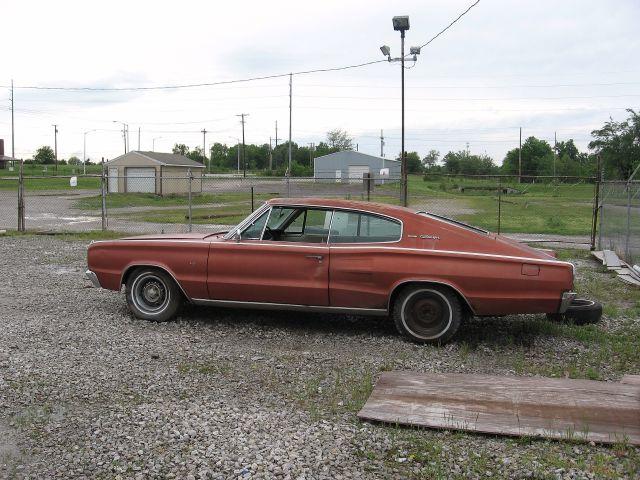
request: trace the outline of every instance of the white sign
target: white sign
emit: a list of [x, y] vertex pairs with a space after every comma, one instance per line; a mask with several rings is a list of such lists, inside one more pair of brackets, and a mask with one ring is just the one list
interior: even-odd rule
[[76, 176], [72, 176], [70, 179], [70, 186], [73, 187], [77, 187], [78, 181]]
[[390, 172], [389, 168], [381, 168], [380, 171], [380, 176], [389, 176]]

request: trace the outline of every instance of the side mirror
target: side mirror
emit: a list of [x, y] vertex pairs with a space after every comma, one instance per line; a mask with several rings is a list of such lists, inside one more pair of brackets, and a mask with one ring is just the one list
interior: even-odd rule
[[238, 227], [235, 232], [233, 237], [238, 243], [241, 239], [241, 231]]

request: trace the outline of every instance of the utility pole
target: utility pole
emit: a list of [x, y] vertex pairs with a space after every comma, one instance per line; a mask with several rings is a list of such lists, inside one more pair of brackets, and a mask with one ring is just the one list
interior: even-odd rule
[[384, 157], [384, 144], [385, 146], [383, 131], [381, 128], [380, 139], [380, 155], [383, 159]]
[[518, 173], [519, 171], [518, 179], [518, 183], [522, 183], [522, 158], [521, 154], [522, 146], [522, 127], [520, 127], [519, 130], [519, 141], [518, 160], [519, 166]]
[[141, 128], [139, 125], [138, 134], [138, 146], [137, 150], [140, 151], [140, 144], [141, 132]]
[[269, 144], [269, 168], [270, 172], [272, 170], [273, 162], [272, 140], [272, 137], [270, 137]]
[[54, 148], [55, 162], [55, 166], [54, 171], [56, 176], [57, 174], [57, 166], [58, 162], [57, 149], [57, 135], [58, 131], [57, 126], [58, 125], [54, 124]]
[[242, 131], [242, 150], [243, 172], [243, 177], [246, 177], [246, 160], [245, 139], [245, 132], [244, 128], [245, 122], [245, 116], [249, 116], [249, 114], [243, 113], [241, 114], [235, 115], [241, 117]]
[[315, 143], [309, 143], [309, 147], [310, 161], [309, 166], [313, 166], [313, 155]]
[[290, 101], [289, 108], [289, 135], [288, 156], [288, 178], [291, 174], [292, 162], [292, 73], [290, 73], [289, 92]]
[[557, 149], [557, 132], [554, 132], [554, 158], [553, 169], [554, 183], [556, 179], [556, 169]]
[[[201, 130], [201, 132], [202, 134], [203, 132], [203, 151], [204, 163], [206, 166], [207, 160], [206, 153], [206, 133], [207, 133], [206, 129]], [[209, 173], [211, 173], [211, 163], [209, 160]]]
[[275, 148], [277, 148], [278, 144], [278, 139], [279, 141], [278, 134], [278, 122], [276, 119], [275, 124]]
[[14, 95], [13, 78], [11, 81], [11, 128], [12, 150], [12, 158], [15, 159], [15, 147], [14, 126]]

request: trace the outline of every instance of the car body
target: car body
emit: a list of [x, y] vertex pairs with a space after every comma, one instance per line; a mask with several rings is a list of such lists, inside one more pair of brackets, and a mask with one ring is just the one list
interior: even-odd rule
[[[117, 291], [126, 286], [129, 305], [138, 317], [159, 320], [175, 313], [175, 308], [165, 308], [165, 297], [173, 295], [172, 302], [182, 299], [195, 304], [231, 307], [315, 311], [392, 316], [401, 332], [416, 341], [447, 341], [465, 316], [495, 316], [526, 313], [558, 314], [565, 311], [575, 296], [573, 292], [574, 268], [571, 263], [558, 260], [552, 252], [532, 248], [501, 236], [442, 217], [397, 206], [335, 199], [271, 199], [231, 231], [219, 234], [180, 234], [150, 235], [91, 243], [88, 250], [88, 276], [96, 286]], [[423, 328], [407, 328], [407, 307]], [[153, 278], [134, 284], [141, 271]]]

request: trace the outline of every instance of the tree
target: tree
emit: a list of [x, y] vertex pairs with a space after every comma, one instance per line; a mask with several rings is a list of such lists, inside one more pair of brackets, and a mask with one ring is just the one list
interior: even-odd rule
[[492, 158], [486, 155], [482, 155], [470, 154], [467, 150], [463, 150], [456, 152], [449, 152], [443, 157], [444, 169], [447, 173], [475, 175], [488, 175], [496, 172], [497, 168]]
[[327, 143], [330, 148], [337, 150], [335, 151], [352, 150], [353, 148], [353, 138], [345, 130], [339, 129], [335, 129], [327, 132]]
[[173, 154], [178, 154], [186, 156], [189, 152], [189, 147], [184, 144], [178, 144], [176, 143], [173, 148], [172, 150]]
[[624, 179], [628, 179], [640, 162], [640, 114], [631, 109], [627, 109], [629, 116], [625, 121], [616, 122], [611, 119], [600, 129], [594, 130], [590, 133], [595, 139], [589, 143], [589, 148], [600, 154], [609, 177], [614, 176]]
[[[554, 151], [546, 141], [537, 139], [535, 136], [528, 137], [522, 146], [522, 175], [553, 175]], [[515, 148], [506, 153], [502, 168], [504, 173], [518, 175], [519, 171], [519, 160], [518, 155], [519, 149]]]
[[217, 142], [210, 147], [210, 159], [212, 167], [227, 167], [227, 163], [226, 160], [229, 153], [229, 149], [226, 144], [222, 144]]
[[55, 164], [55, 154], [52, 148], [48, 146], [43, 146], [38, 148], [34, 157], [34, 162], [42, 164]]
[[423, 165], [425, 169], [431, 169], [435, 167], [436, 166], [440, 156], [440, 152], [437, 150], [433, 149], [429, 151], [429, 152], [422, 160]]
[[[421, 173], [423, 168], [420, 157], [418, 153], [414, 151], [415, 152], [405, 152], [405, 155], [407, 163], [407, 173], [410, 174]], [[400, 161], [402, 160], [400, 156], [396, 159]]]
[[70, 165], [81, 165], [82, 163], [82, 161], [76, 156], [72, 156], [68, 159], [67, 163]]
[[[205, 157], [204, 159], [202, 147], [197, 146], [193, 150], [189, 150], [189, 148], [183, 145], [178, 146], [181, 147], [185, 147], [187, 152], [186, 154], [182, 154], [184, 155], [192, 160], [200, 163], [204, 163]], [[175, 150], [175, 146], [174, 149], [174, 153], [178, 153]]]

